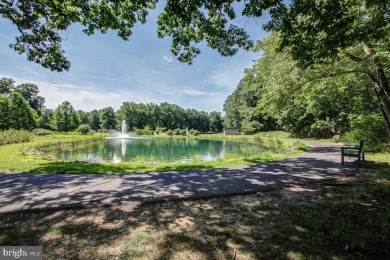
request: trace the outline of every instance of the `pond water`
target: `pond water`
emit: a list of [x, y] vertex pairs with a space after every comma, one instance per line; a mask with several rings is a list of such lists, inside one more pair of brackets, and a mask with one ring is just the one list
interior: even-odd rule
[[75, 160], [80, 161], [100, 163], [109, 162], [114, 162], [116, 163], [130, 161], [141, 157], [148, 160], [159, 161], [189, 161], [195, 157], [202, 160], [213, 160], [224, 157], [227, 152], [243, 153], [247, 155], [258, 151], [259, 147], [254, 144], [243, 142], [220, 140], [212, 140], [185, 138], [153, 138], [149, 139], [114, 139], [103, 142], [89, 144], [85, 146], [75, 148], [71, 150], [60, 152], [59, 159], [66, 161], [70, 161]]

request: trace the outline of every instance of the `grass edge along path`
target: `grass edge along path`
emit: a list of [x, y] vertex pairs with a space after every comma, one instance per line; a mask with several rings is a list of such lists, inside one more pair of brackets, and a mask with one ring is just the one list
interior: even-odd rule
[[[268, 145], [273, 147], [272, 151], [265, 151], [259, 154], [248, 156], [242, 154], [232, 153], [227, 153], [224, 159], [209, 161], [203, 161], [195, 156], [190, 162], [158, 162], [142, 158], [137, 158], [130, 162], [97, 164], [99, 163], [87, 163], [78, 161], [68, 162], [57, 160], [53, 154], [45, 155], [40, 149], [55, 150], [64, 145], [72, 146], [93, 141], [102, 140], [101, 135], [95, 138], [87, 137], [81, 138], [77, 141], [74, 136], [56, 135], [57, 136], [36, 137], [34, 141], [25, 143], [0, 146], [0, 172], [43, 173], [66, 173], [71, 174], [80, 173], [84, 174], [95, 173], [127, 173], [136, 172], [184, 170], [205, 169], [221, 168], [254, 164], [259, 163], [276, 161], [295, 156], [306, 150], [309, 147], [302, 143], [293, 141], [282, 141], [272, 138], [261, 138], [260, 135], [248, 136], [227, 136], [225, 139], [249, 142], [256, 142], [260, 145]], [[201, 138], [207, 137], [220, 139], [225, 137], [220, 135], [203, 135]]]

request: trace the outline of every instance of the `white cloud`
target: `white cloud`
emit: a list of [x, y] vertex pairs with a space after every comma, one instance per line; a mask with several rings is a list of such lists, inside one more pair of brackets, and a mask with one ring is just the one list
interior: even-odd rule
[[41, 94], [45, 97], [46, 101], [46, 106], [53, 109], [57, 107], [57, 106], [64, 101], [69, 101], [76, 110], [80, 109], [86, 111], [90, 111], [95, 109], [99, 109], [110, 106], [117, 110], [121, 106], [124, 101], [128, 101], [130, 97], [131, 92], [122, 93], [108, 92], [101, 92], [86, 90], [62, 90], [42, 87], [41, 90]]
[[171, 57], [165, 56], [164, 54], [163, 59], [168, 62], [172, 62], [174, 59]]
[[184, 95], [195, 96], [204, 96], [209, 94], [206, 92], [191, 88], [185, 88], [180, 92], [184, 94]]

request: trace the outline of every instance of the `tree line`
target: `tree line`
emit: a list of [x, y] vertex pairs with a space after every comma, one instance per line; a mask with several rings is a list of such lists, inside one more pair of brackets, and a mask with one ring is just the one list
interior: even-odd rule
[[[370, 141], [371, 145], [378, 144], [378, 145], [389, 144], [389, 136], [386, 132], [386, 123], [383, 118], [382, 107], [378, 100], [369, 78], [363, 73], [344, 73], [347, 68], [352, 69], [358, 65], [344, 56], [340, 56], [337, 62], [315, 63], [305, 69], [299, 68], [289, 51], [281, 51], [277, 49], [281, 37], [280, 33], [274, 32], [269, 37], [257, 43], [255, 49], [263, 52], [262, 57], [254, 62], [251, 68], [246, 69], [244, 76], [239, 83], [236, 89], [226, 100], [224, 104], [225, 118], [225, 125], [241, 126], [243, 130], [253, 132], [259, 124], [262, 129], [272, 126], [281, 126], [297, 137], [329, 138], [336, 134], [341, 134], [351, 140], [358, 140], [365, 139]], [[389, 67], [390, 62], [383, 56], [384, 67]], [[359, 45], [348, 50], [358, 52]], [[385, 56], [386, 52], [381, 53]]]
[[45, 98], [39, 95], [39, 91], [36, 85], [28, 83], [15, 86], [15, 81], [10, 78], [2, 78], [0, 81], [0, 130], [14, 129], [21, 130], [32, 130], [38, 128], [63, 132], [73, 131], [80, 127], [84, 128], [87, 127], [95, 131], [107, 131], [113, 129], [120, 129], [122, 120], [126, 120], [128, 131], [135, 131], [138, 129], [148, 129], [148, 131], [163, 131], [188, 128], [196, 130], [203, 133], [212, 132], [221, 132], [223, 127], [221, 113], [216, 111], [212, 112], [198, 111], [194, 109], [185, 109], [174, 104], [170, 104], [165, 102], [160, 104], [148, 103], [148, 104], [129, 102], [123, 102], [122, 106], [116, 111], [112, 107], [108, 107], [101, 109], [97, 109], [87, 112], [80, 110], [76, 110], [69, 101], [64, 101], [54, 110], [45, 107]]

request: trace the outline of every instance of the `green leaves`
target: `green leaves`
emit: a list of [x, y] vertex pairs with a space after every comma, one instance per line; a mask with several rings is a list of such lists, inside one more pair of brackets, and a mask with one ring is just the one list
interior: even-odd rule
[[181, 61], [191, 64], [193, 60], [200, 52], [199, 48], [195, 47], [198, 42], [205, 41], [209, 47], [215, 49], [223, 56], [231, 56], [237, 53], [238, 49], [241, 48], [248, 50], [253, 46], [253, 42], [249, 38], [247, 34], [243, 29], [229, 23], [229, 20], [234, 19], [236, 15], [232, 6], [232, 1], [226, 1], [221, 3], [220, 1], [180, 1], [170, 0], [167, 4], [163, 11], [158, 17], [158, 29], [157, 33], [160, 38], [167, 37], [172, 37], [171, 52]]
[[70, 69], [71, 63], [66, 57], [61, 45], [62, 41], [59, 32], [65, 30], [73, 23], [79, 23], [85, 26], [84, 32], [88, 35], [92, 35], [97, 30], [105, 33], [110, 29], [118, 31], [118, 36], [127, 41], [132, 32], [131, 30], [137, 22], [146, 23], [147, 10], [155, 7], [157, 0], [138, 0], [132, 1], [128, 0], [122, 1], [111, 0], [91, 1], [76, 1], [72, 0], [60, 1], [49, 1], [45, 0], [27, 1], [17, 1], [1, 0], [0, 5], [0, 13], [1, 17], [11, 20], [14, 25], [18, 28], [20, 35], [16, 37], [16, 42], [11, 44], [10, 47], [20, 54], [26, 54], [28, 60], [39, 64], [53, 71], [62, 71]]

